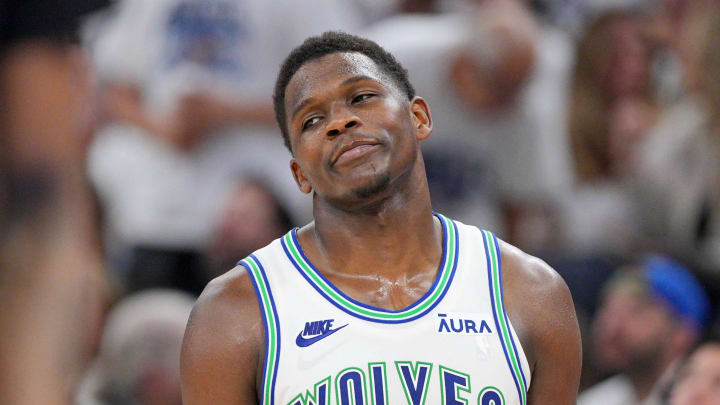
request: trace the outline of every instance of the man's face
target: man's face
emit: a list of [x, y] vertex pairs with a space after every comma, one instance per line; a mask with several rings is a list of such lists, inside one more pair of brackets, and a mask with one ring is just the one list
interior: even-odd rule
[[410, 171], [417, 157], [419, 149], [412, 104], [369, 57], [358, 53], [335, 53], [307, 63], [296, 72], [287, 86], [285, 104], [288, 130], [294, 157], [290, 164], [301, 191], [308, 193], [313, 191], [322, 198], [342, 204], [380, 196], [387, 192], [394, 181]]
[[703, 346], [692, 355], [687, 363], [680, 372], [675, 386], [672, 392], [671, 401], [671, 405], [720, 405], [720, 344], [714, 343]]
[[674, 320], [662, 304], [658, 302], [644, 291], [639, 291], [636, 285], [622, 283], [612, 287], [606, 296], [593, 324], [594, 354], [599, 364], [605, 371], [620, 372], [626, 372], [631, 368], [640, 368], [652, 369], [660, 361], [676, 325]]

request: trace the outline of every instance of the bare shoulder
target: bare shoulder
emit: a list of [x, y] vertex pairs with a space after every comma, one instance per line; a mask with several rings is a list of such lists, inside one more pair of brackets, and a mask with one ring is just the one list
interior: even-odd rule
[[199, 298], [192, 312], [186, 329], [181, 356], [181, 373], [184, 404], [207, 404], [211, 403], [244, 404], [255, 403], [257, 374], [264, 350], [264, 332], [262, 318], [253, 286], [250, 277], [241, 265], [209, 283]]
[[499, 241], [501, 254], [503, 283], [504, 301], [509, 316], [522, 342], [531, 367], [537, 360], [538, 354], [536, 348], [540, 335], [547, 330], [548, 322], [552, 322], [553, 328], [557, 326], [557, 321], [561, 320], [574, 321], [575, 316], [572, 298], [568, 288], [561, 276], [541, 259], [534, 257], [503, 241]]
[[529, 402], [534, 404], [553, 403], [574, 403], [579, 381], [581, 362], [581, 348], [580, 335], [571, 294], [562, 277], [544, 261], [528, 254], [509, 244], [501, 241], [500, 246], [502, 265], [504, 303], [511, 321], [519, 337], [532, 371], [532, 381], [529, 394]]
[[518, 278], [519, 281], [530, 281], [534, 283], [539, 283], [546, 287], [557, 285], [564, 285], [564, 282], [559, 274], [546, 263], [542, 260], [534, 256], [528, 254], [516, 247], [499, 239], [504, 275], [511, 277]]

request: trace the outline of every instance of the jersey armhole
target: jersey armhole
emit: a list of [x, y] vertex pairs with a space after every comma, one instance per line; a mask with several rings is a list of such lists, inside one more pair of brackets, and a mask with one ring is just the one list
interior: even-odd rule
[[491, 304], [496, 330], [508, 367], [516, 386], [520, 404], [527, 405], [527, 394], [529, 387], [529, 364], [510, 322], [505, 309], [502, 279], [502, 263], [499, 245], [495, 235], [483, 229], [482, 233], [487, 264], [488, 280]]
[[263, 405], [270, 405], [274, 404], [274, 393], [280, 354], [280, 325], [275, 303], [264, 269], [258, 258], [254, 255], [251, 255], [237, 263], [244, 267], [250, 277], [258, 302], [264, 325], [265, 337], [265, 357], [263, 363], [263, 372], [261, 390], [259, 397], [259, 403]]

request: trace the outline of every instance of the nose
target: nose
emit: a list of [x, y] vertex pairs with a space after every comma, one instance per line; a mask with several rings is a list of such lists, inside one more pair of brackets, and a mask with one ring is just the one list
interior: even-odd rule
[[330, 120], [327, 126], [327, 130], [326, 134], [331, 137], [339, 135], [348, 129], [360, 125], [360, 119], [351, 111], [347, 107], [333, 106], [330, 112]]

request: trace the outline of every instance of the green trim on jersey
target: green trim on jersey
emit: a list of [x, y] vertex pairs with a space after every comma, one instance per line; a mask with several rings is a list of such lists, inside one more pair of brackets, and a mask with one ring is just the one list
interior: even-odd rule
[[278, 328], [279, 322], [279, 318], [275, 310], [270, 294], [270, 288], [261, 270], [256, 258], [251, 256], [244, 259], [240, 262], [249, 272], [254, 281], [259, 301], [261, 305], [261, 311], [265, 314], [266, 322], [267, 348], [264, 369], [262, 388], [262, 404], [270, 404], [273, 392], [273, 379], [276, 373], [277, 359], [279, 355], [279, 333]]
[[527, 390], [526, 383], [522, 374], [521, 369], [520, 361], [515, 352], [511, 334], [504, 307], [500, 271], [500, 256], [499, 248], [493, 235], [490, 231], [483, 230], [487, 241], [490, 258], [492, 279], [491, 281], [494, 295], [494, 300], [493, 305], [497, 314], [497, 319], [500, 325], [501, 336], [507, 349], [507, 354], [512, 366], [511, 369], [520, 386], [521, 398], [521, 405], [527, 405]]
[[440, 214], [436, 214], [442, 224], [444, 231], [444, 260], [439, 269], [438, 278], [431, 289], [417, 302], [404, 310], [396, 311], [383, 310], [365, 305], [353, 300], [341, 293], [306, 260], [302, 251], [292, 236], [292, 232], [287, 233], [283, 238], [284, 243], [288, 250], [290, 258], [302, 272], [307, 280], [316, 288], [320, 290], [336, 305], [357, 316], [380, 322], [400, 322], [408, 320], [421, 314], [426, 310], [436, 304], [443, 295], [451, 279], [453, 267], [457, 259], [458, 254], [456, 229], [454, 223], [449, 219]]

